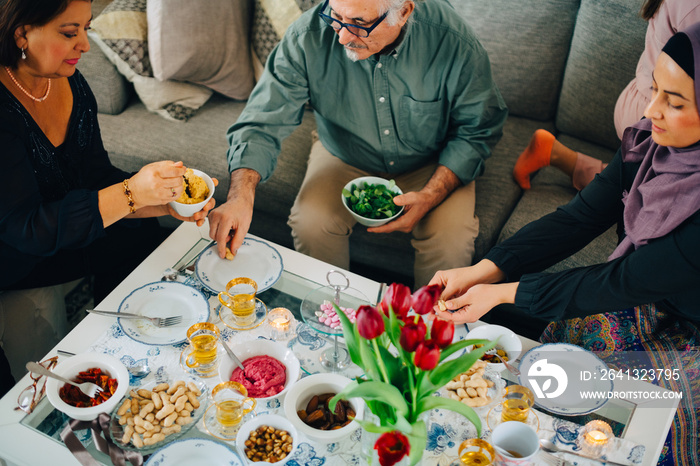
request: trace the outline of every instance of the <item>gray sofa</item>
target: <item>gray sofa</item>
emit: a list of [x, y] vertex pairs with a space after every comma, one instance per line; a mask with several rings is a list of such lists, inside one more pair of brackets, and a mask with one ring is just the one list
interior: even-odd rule
[[[536, 129], [545, 128], [555, 133], [561, 141], [575, 149], [607, 161], [613, 156], [619, 144], [613, 125], [613, 110], [618, 94], [633, 77], [638, 58], [643, 48], [646, 23], [638, 17], [638, 3], [624, 0], [452, 0], [455, 9], [475, 30], [489, 53], [495, 78], [510, 111], [503, 138], [496, 147], [476, 185], [476, 211], [480, 221], [480, 232], [476, 246], [476, 260], [480, 259], [494, 244], [518, 230], [522, 225], [551, 211], [576, 195], [568, 178], [553, 168], [545, 168], [533, 180], [532, 189], [523, 193], [510, 175], [516, 159]], [[237, 118], [246, 103], [215, 95], [186, 123], [172, 122], [148, 111], [133, 93], [130, 86], [94, 45], [79, 66], [98, 98], [100, 125], [105, 146], [116, 165], [128, 170], [137, 170], [146, 163], [164, 159], [181, 160], [218, 178], [222, 182], [215, 195], [218, 203], [224, 202], [228, 187], [226, 130]], [[275, 175], [258, 188], [251, 232], [287, 247], [293, 247], [287, 217], [304, 174], [315, 122], [312, 111], [307, 109], [302, 125], [284, 142]], [[385, 281], [404, 278], [400, 273], [412, 270], [413, 255], [408, 234], [372, 235], [358, 224], [352, 236], [351, 249], [352, 269], [371, 271]], [[605, 260], [615, 245], [615, 232], [611, 231], [556, 268], [584, 265]], [[94, 7], [96, 16], [106, 1], [95, 1]], [[113, 112], [125, 98], [129, 101], [123, 111]]]

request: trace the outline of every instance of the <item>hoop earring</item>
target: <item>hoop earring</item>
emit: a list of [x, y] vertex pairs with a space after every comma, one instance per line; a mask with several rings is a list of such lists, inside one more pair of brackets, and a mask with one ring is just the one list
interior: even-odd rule
[[27, 57], [25, 53], [24, 48], [21, 48], [21, 58], [24, 60], [26, 60]]

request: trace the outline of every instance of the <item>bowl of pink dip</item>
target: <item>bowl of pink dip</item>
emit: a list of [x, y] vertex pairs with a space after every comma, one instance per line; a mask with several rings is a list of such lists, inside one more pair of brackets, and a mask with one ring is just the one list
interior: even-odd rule
[[289, 389], [300, 377], [300, 362], [290, 349], [283, 344], [268, 339], [257, 339], [238, 343], [230, 344], [230, 348], [242, 362], [245, 368], [245, 374], [228, 356], [224, 354], [219, 366], [219, 374], [221, 381], [234, 380], [244, 385], [248, 391], [248, 396], [257, 399], [259, 403], [276, 398], [282, 399]]

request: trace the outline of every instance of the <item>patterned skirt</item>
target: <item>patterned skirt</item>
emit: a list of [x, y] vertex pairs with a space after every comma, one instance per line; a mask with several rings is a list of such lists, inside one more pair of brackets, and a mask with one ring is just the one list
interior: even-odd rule
[[[551, 323], [545, 330], [540, 338], [543, 343], [567, 342], [595, 352], [611, 366], [617, 369], [680, 369], [680, 378], [676, 380], [659, 380], [652, 382], [670, 390], [684, 393], [659, 459], [659, 465], [700, 465], [700, 360], [700, 329], [698, 325], [660, 311], [651, 304], [612, 313], [600, 314]], [[627, 356], [616, 361], [616, 352], [636, 352], [634, 359]]]

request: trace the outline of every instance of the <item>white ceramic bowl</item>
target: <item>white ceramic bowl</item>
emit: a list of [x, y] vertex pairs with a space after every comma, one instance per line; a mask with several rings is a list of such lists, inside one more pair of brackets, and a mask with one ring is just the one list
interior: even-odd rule
[[[239, 454], [248, 464], [283, 465], [288, 461], [298, 448], [299, 442], [299, 434], [290, 421], [280, 415], [270, 414], [263, 414], [252, 418], [243, 424], [236, 436], [236, 447]], [[279, 461], [274, 463], [254, 462], [247, 458], [246, 451], [245, 442], [249, 437], [251, 432], [255, 430], [262, 425], [271, 426], [278, 429], [287, 431], [292, 437], [293, 446], [291, 451], [286, 457]]]
[[193, 204], [188, 204], [172, 201], [169, 204], [178, 214], [184, 217], [190, 217], [201, 210], [209, 201], [213, 196], [215, 189], [214, 183], [210, 176], [201, 171], [196, 169], [192, 169], [193, 173], [203, 179], [209, 190], [209, 194], [205, 200], [201, 202]]
[[59, 394], [59, 389], [64, 386], [64, 382], [49, 377], [46, 382], [46, 393], [50, 402], [56, 409], [77, 420], [93, 420], [101, 413], [111, 413], [127, 392], [129, 387], [129, 374], [126, 368], [119, 360], [112, 356], [100, 353], [81, 353], [58, 363], [53, 372], [70, 380], [75, 380], [79, 372], [92, 368], [99, 368], [111, 377], [116, 379], [118, 384], [115, 393], [106, 401], [94, 407], [85, 407], [81, 408], [72, 406], [62, 400]]
[[[266, 355], [273, 357], [286, 366], [286, 380], [284, 389], [277, 394], [269, 397], [257, 397], [258, 406], [270, 400], [277, 398], [281, 401], [292, 386], [296, 383], [300, 376], [301, 369], [299, 360], [294, 354], [291, 349], [287, 348], [284, 344], [270, 340], [260, 338], [253, 340], [229, 345], [236, 356], [243, 362], [250, 358], [255, 356]], [[221, 361], [219, 365], [219, 375], [221, 381], [229, 381], [236, 366], [226, 353], [221, 354]]]
[[[354, 212], [347, 204], [345, 196], [341, 193], [341, 201], [343, 205], [358, 223], [370, 227], [380, 226], [396, 219], [404, 210], [403, 205], [400, 209], [398, 213], [391, 217], [382, 219], [371, 219], [360, 215]], [[366, 176], [353, 179], [344, 186], [344, 190], [350, 190], [353, 184], [359, 188], [363, 188], [365, 184], [380, 184], [385, 186], [389, 185], [390, 181], [383, 178], [371, 176]], [[394, 186], [393, 190], [397, 195], [404, 194], [398, 186]]]
[[[360, 427], [358, 423], [354, 422], [335, 430], [320, 430], [308, 425], [301, 420], [297, 414], [298, 410], [305, 409], [309, 401], [313, 396], [328, 393], [338, 393], [350, 383], [350, 379], [339, 374], [325, 373], [318, 373], [303, 378], [291, 387], [285, 398], [284, 405], [285, 417], [290, 420], [297, 430], [313, 441], [320, 443], [328, 443], [337, 442], [346, 437]], [[358, 417], [362, 419], [365, 403], [359, 398], [353, 398], [349, 402]]]
[[[499, 325], [484, 324], [476, 327], [467, 334], [466, 339], [483, 339], [492, 340], [499, 339], [496, 347], [504, 350], [508, 357], [508, 362], [513, 362], [520, 356], [522, 349], [522, 344], [519, 338], [514, 332], [507, 328]], [[497, 363], [488, 363], [488, 366], [499, 372], [501, 372], [506, 369], [503, 363], [499, 362]], [[471, 346], [467, 349], [471, 350]]]

